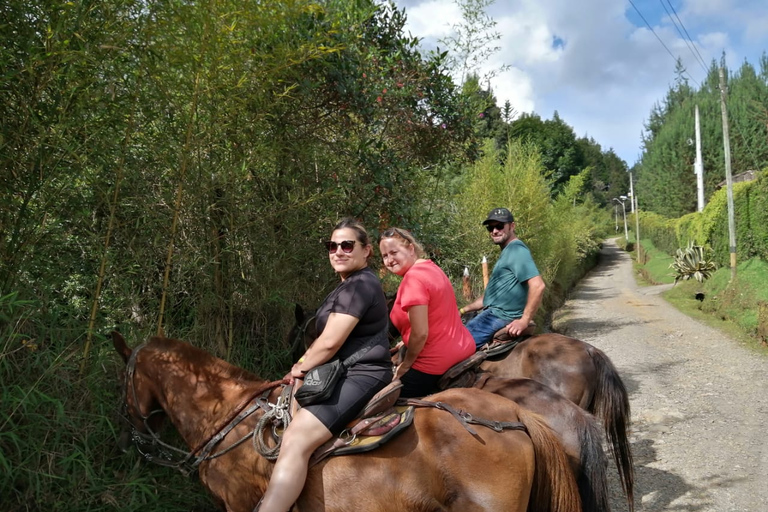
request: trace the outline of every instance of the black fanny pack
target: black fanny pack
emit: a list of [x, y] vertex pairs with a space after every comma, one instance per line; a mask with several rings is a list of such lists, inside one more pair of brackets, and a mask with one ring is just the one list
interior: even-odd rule
[[328, 399], [334, 391], [339, 380], [345, 374], [347, 369], [355, 363], [377, 343], [386, 339], [386, 331], [370, 337], [360, 349], [344, 361], [336, 359], [313, 368], [305, 375], [303, 384], [296, 393], [294, 397], [301, 406], [311, 405]]

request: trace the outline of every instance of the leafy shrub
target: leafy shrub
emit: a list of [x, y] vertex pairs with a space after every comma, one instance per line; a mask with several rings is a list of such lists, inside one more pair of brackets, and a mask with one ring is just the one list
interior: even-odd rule
[[686, 280], [694, 278], [701, 283], [710, 277], [717, 268], [714, 262], [705, 258], [705, 251], [703, 246], [695, 245], [693, 241], [690, 241], [685, 249], [678, 249], [674, 257], [674, 261], [669, 267], [674, 269], [675, 280], [675, 284], [680, 280]]

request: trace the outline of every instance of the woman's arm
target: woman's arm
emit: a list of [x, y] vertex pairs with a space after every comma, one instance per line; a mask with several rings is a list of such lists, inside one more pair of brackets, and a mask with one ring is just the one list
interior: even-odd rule
[[311, 345], [297, 363], [293, 365], [291, 372], [291, 376], [295, 378], [301, 378], [307, 372], [313, 368], [328, 361], [334, 356], [344, 343], [354, 328], [359, 322], [358, 318], [348, 314], [331, 312], [329, 316], [325, 327], [322, 333]]
[[409, 308], [408, 312], [408, 316], [411, 327], [411, 330], [406, 355], [402, 363], [398, 367], [394, 378], [398, 379], [404, 375], [412, 366], [417, 359], [425, 344], [429, 333], [428, 320], [428, 305], [416, 305]]

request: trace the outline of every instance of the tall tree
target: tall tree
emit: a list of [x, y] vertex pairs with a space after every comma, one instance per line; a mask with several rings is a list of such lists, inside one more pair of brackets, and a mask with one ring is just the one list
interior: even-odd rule
[[[497, 23], [486, 11], [488, 7], [494, 4], [496, 0], [454, 0], [461, 13], [461, 21], [452, 25], [453, 33], [443, 38], [439, 42], [448, 48], [448, 64], [458, 78], [460, 84], [463, 84], [470, 75], [477, 75], [484, 64], [496, 53], [502, 48], [497, 44], [501, 37], [501, 33], [495, 30]], [[490, 80], [499, 73], [507, 69], [509, 65], [504, 65], [487, 71], [480, 76], [479, 81], [489, 87]]]

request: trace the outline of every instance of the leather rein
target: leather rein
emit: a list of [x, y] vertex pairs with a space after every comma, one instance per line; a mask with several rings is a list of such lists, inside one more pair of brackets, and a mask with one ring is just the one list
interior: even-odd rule
[[[287, 427], [290, 420], [290, 408], [291, 386], [286, 386], [285, 379], [265, 383], [239, 404], [211, 435], [198, 444], [193, 450], [187, 451], [177, 448], [162, 441], [157, 433], [149, 426], [149, 420], [156, 414], [166, 412], [162, 409], [157, 409], [145, 415], [141, 412], [134, 383], [137, 355], [140, 350], [146, 346], [145, 342], [133, 350], [126, 366], [123, 394], [124, 417], [131, 427], [131, 436], [138, 451], [146, 460], [163, 466], [175, 468], [187, 476], [195, 471], [202, 462], [219, 457], [234, 449], [251, 437], [258, 451], [269, 458], [266, 452], [279, 449], [279, 445], [272, 449], [264, 447], [262, 433], [267, 419], [275, 418]], [[250, 432], [225, 449], [213, 454], [214, 448], [242, 421], [261, 408], [265, 413], [259, 423], [259, 427]], [[140, 432], [129, 418], [127, 396], [129, 388], [132, 394], [134, 406], [144, 425], [146, 432]], [[284, 389], [276, 404], [269, 403], [268, 398], [272, 390], [282, 385]], [[158, 446], [167, 451], [156, 456], [142, 449], [142, 445]]]

